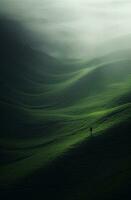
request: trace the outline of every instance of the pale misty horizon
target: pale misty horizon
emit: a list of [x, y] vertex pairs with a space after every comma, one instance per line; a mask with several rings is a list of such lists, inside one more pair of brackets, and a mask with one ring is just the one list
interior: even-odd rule
[[52, 55], [57, 57], [76, 58], [80, 58], [93, 56], [96, 52], [97, 47], [115, 38], [123, 37], [131, 34], [131, 11], [131, 2], [128, 0], [62, 0], [22, 0], [0, 0], [0, 12], [5, 15], [24, 24], [27, 29], [32, 32], [33, 35], [35, 35], [35, 40], [31, 45], [35, 48], [45, 51]]

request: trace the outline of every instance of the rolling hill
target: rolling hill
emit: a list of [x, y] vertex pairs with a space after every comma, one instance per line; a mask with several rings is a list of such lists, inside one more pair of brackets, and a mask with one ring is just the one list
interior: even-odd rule
[[[125, 194], [129, 193], [129, 189], [131, 174], [130, 130], [131, 108], [131, 49], [118, 50], [106, 55], [76, 65], [55, 59], [45, 53], [34, 50], [21, 38], [18, 29], [19, 25], [15, 24], [16, 32], [9, 32], [9, 27], [12, 22], [0, 20], [1, 28], [0, 38], [1, 42], [0, 51], [0, 87], [1, 91], [0, 104], [1, 115], [0, 138], [1, 159], [0, 164], [0, 184], [3, 195], [7, 195], [4, 191], [8, 191], [8, 195], [17, 195], [17, 192], [22, 192], [23, 195], [33, 195], [39, 193], [46, 199], [52, 199], [53, 197], [57, 199], [95, 199], [99, 197], [102, 199], [112, 199], [121, 192], [121, 200]], [[93, 137], [90, 136], [89, 127], [93, 127]], [[23, 38], [29, 38], [24, 32]]]

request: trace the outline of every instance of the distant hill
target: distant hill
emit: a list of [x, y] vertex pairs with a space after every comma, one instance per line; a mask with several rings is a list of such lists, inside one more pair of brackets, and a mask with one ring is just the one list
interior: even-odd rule
[[[44, 176], [45, 168], [49, 173], [56, 173], [58, 175], [57, 167], [53, 164], [60, 156], [72, 164], [71, 167], [77, 165], [77, 161], [72, 163], [70, 156], [75, 150], [75, 160], [79, 156], [79, 152], [83, 151], [84, 159], [82, 160], [82, 155], [78, 158], [78, 162], [85, 164], [88, 160], [88, 155], [90, 163], [88, 171], [92, 166], [98, 164], [91, 161], [98, 158], [108, 163], [105, 156], [98, 154], [96, 149], [92, 158], [92, 148], [99, 148], [102, 154], [102, 149], [108, 153], [104, 141], [108, 146], [108, 140], [110, 144], [109, 150], [113, 149], [109, 156], [113, 155], [119, 145], [117, 141], [120, 131], [120, 137], [119, 139], [120, 147], [127, 148], [125, 143], [123, 147], [122, 136], [127, 143], [129, 134], [128, 129], [130, 127], [131, 111], [131, 48], [118, 49], [94, 59], [81, 62], [68, 62], [55, 59], [43, 52], [40, 52], [30, 47], [27, 41], [32, 39], [22, 26], [15, 22], [2, 19], [0, 21], [1, 30], [0, 35], [0, 73], [0, 89], [1, 93], [0, 100], [0, 119], [1, 123], [0, 130], [0, 147], [1, 151], [0, 172], [0, 182], [1, 188], [8, 188], [10, 185], [15, 186], [19, 183], [21, 184], [30, 176], [32, 181], [29, 186], [32, 188], [32, 192], [39, 178], [37, 175], [38, 172], [44, 181]], [[106, 176], [101, 169], [98, 172], [98, 178], [92, 180], [91, 192], [93, 188], [95, 182], [95, 190], [101, 197], [102, 186], [99, 186], [97, 191], [97, 181], [103, 184]], [[79, 187], [74, 184], [75, 176], [73, 176], [72, 187], [74, 192], [79, 193], [79, 199], [85, 200], [88, 196], [86, 193], [86, 183]], [[79, 172], [79, 179], [86, 174], [85, 179], [88, 180], [89, 173], [86, 172], [86, 169], [80, 168], [80, 171], [76, 168]], [[126, 175], [127, 165], [120, 168], [124, 171], [124, 185], [127, 179]], [[107, 169], [107, 175], [114, 172], [108, 169], [108, 165], [103, 164], [103, 170]], [[124, 163], [124, 158], [122, 157], [121, 161], [115, 165], [118, 173], [120, 164]], [[108, 178], [107, 186], [112, 186], [113, 195], [116, 187], [112, 185]], [[88, 128], [93, 127], [93, 140]], [[47, 169], [51, 162], [54, 167], [54, 172], [49, 167], [49, 171]], [[122, 185], [116, 183], [118, 191]], [[130, 158], [130, 154], [125, 150], [126, 156]], [[90, 199], [97, 198], [90, 193]], [[64, 164], [66, 173], [68, 174], [68, 170]], [[68, 194], [69, 199], [74, 198]], [[84, 197], [79, 192], [83, 191]], [[126, 164], [129, 159], [126, 157]], [[90, 190], [89, 181], [87, 184]], [[112, 159], [111, 163], [116, 163]], [[112, 175], [114, 180], [116, 175]], [[62, 186], [64, 189], [64, 181]], [[67, 159], [64, 155], [67, 154]], [[58, 190], [56, 183], [56, 190]]]
[[[50, 81], [47, 74], [55, 70], [59, 69], [60, 65], [56, 60], [49, 56], [43, 53], [36, 51], [29, 46], [28, 43], [29, 36], [17, 22], [10, 20], [0, 18], [0, 24], [1, 28], [0, 35], [0, 85], [1, 95], [0, 102], [1, 112], [1, 117], [3, 129], [1, 132], [2, 135], [9, 134], [15, 130], [15, 126], [23, 126], [23, 123], [26, 123], [26, 119], [24, 120], [26, 113], [25, 108], [29, 106], [38, 105], [45, 100], [35, 97], [35, 94], [44, 93], [46, 90], [46, 85]], [[9, 125], [5, 124], [9, 122]]]

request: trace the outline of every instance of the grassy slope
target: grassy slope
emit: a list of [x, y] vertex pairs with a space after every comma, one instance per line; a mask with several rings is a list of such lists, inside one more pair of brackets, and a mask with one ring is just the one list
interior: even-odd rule
[[[117, 52], [101, 58], [83, 64], [76, 67], [68, 65], [65, 66], [61, 63], [44, 54], [35, 51], [13, 39], [7, 38], [5, 49], [1, 49], [1, 95], [0, 103], [1, 113], [1, 140], [0, 138], [1, 150], [0, 183], [3, 188], [17, 183], [41, 169], [45, 167], [55, 159], [69, 151], [71, 153], [73, 148], [80, 144], [75, 153], [77, 157], [81, 151], [84, 156], [85, 160], [79, 160], [71, 164], [73, 169], [75, 165], [78, 165], [77, 169], [80, 173], [79, 178], [84, 176], [80, 166], [82, 162], [88, 162], [88, 157], [95, 160], [98, 155], [104, 162], [104, 158], [97, 153], [98, 148], [101, 152], [104, 147], [106, 152], [110, 152], [111, 145], [107, 151], [105, 144], [109, 142], [107, 138], [101, 140], [97, 138], [101, 138], [103, 134], [109, 131], [114, 134], [111, 141], [115, 139], [114, 148], [115, 153], [117, 144], [114, 128], [118, 127], [116, 133], [118, 132], [120, 125], [130, 121], [131, 102], [130, 104], [131, 96], [130, 90], [131, 76], [130, 58], [129, 50], [122, 53]], [[74, 193], [79, 192], [78, 199], [85, 199], [87, 194], [85, 187], [89, 184], [86, 179], [86, 184], [80, 184], [80, 191], [73, 182], [71, 186]], [[95, 185], [95, 189], [100, 195], [104, 191], [96, 185], [100, 178], [102, 172], [98, 170], [98, 180], [94, 179], [91, 184]], [[119, 165], [122, 163], [127, 163], [130, 159], [123, 160], [122, 156], [116, 166], [116, 171], [120, 170]], [[97, 139], [90, 139], [89, 126], [93, 126], [94, 135]], [[88, 151], [88, 141], [90, 150], [95, 149], [94, 159]], [[128, 133], [121, 132], [120, 145], [122, 145], [122, 140]], [[11, 53], [8, 49], [9, 44], [14, 46]], [[82, 149], [84, 139], [86, 141], [85, 150], [80, 150]], [[102, 184], [107, 175], [103, 174]], [[106, 189], [110, 185], [107, 178]], [[95, 163], [91, 161], [90, 169]], [[126, 164], [122, 170], [126, 172]], [[67, 176], [69, 170], [65, 168]], [[73, 195], [69, 193], [68, 199]], [[113, 155], [113, 149], [109, 155]], [[103, 165], [104, 170], [108, 166]], [[58, 172], [53, 173], [58, 176]], [[35, 176], [31, 182], [35, 181]], [[90, 188], [94, 186], [88, 186], [90, 192]], [[101, 149], [99, 145], [104, 146]], [[116, 188], [113, 184], [111, 187]], [[114, 160], [111, 161], [115, 165]], [[108, 174], [113, 173], [113, 170]], [[73, 181], [76, 179], [73, 176]], [[122, 57], [121, 55], [127, 55]], [[96, 198], [91, 196], [90, 198]]]

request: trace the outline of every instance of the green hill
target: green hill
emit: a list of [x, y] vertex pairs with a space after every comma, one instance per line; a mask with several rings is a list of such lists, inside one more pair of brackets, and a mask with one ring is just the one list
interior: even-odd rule
[[[13, 31], [16, 26], [15, 32], [7, 33], [12, 22], [0, 20], [1, 26], [0, 38], [1, 42], [0, 51], [0, 87], [1, 91], [0, 104], [1, 115], [0, 138], [1, 157], [0, 166], [0, 187], [5, 191], [17, 193], [16, 186], [25, 187], [22, 191], [24, 196], [30, 187], [29, 195], [32, 195], [35, 189], [42, 194], [43, 188], [46, 188], [42, 196], [47, 195], [47, 199], [52, 199], [53, 195], [56, 195], [56, 199], [95, 199], [98, 197], [105, 199], [113, 199], [110, 195], [115, 195], [121, 191], [124, 195], [128, 189], [126, 183], [130, 182], [131, 174], [130, 168], [131, 160], [130, 148], [128, 149], [130, 145], [131, 94], [131, 68], [130, 49], [125, 49], [111, 53], [107, 55], [77, 64], [71, 64], [57, 60], [42, 52], [37, 51], [31, 48], [22, 38], [29, 38], [25, 33], [21, 36], [21, 27], [17, 24], [13, 24]], [[93, 137], [90, 136], [89, 127], [93, 127]], [[58, 192], [60, 187], [62, 192]], [[49, 195], [51, 190], [52, 196]], [[106, 194], [110, 194], [108, 198]], [[52, 187], [56, 188], [53, 191]]]

